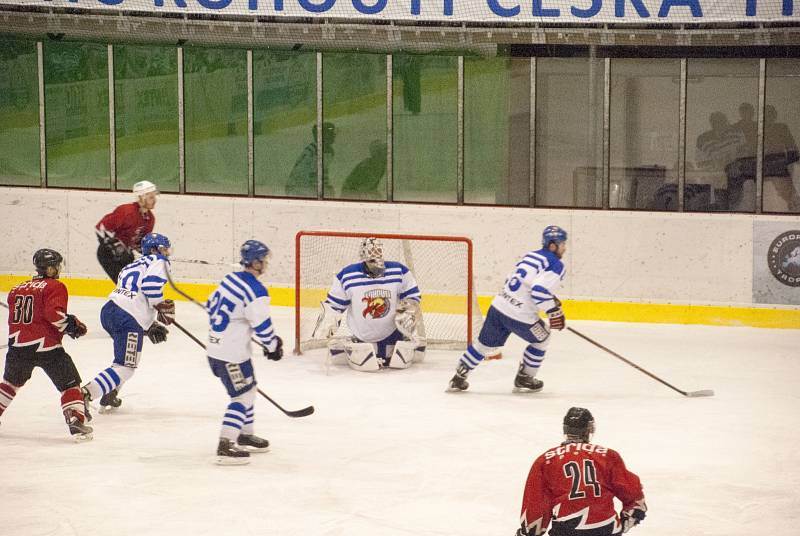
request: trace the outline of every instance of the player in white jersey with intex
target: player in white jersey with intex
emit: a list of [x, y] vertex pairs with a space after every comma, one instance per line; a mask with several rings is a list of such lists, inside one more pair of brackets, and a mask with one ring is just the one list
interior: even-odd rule
[[[312, 337], [327, 337], [329, 356], [334, 362], [344, 359], [351, 368], [362, 371], [372, 372], [385, 368], [406, 368], [414, 362], [424, 360], [425, 342], [415, 331], [421, 317], [420, 301], [421, 294], [413, 275], [406, 265], [395, 261], [383, 261], [383, 244], [378, 239], [370, 237], [363, 240], [360, 247], [360, 262], [348, 265], [335, 276]], [[334, 337], [345, 311], [347, 326], [354, 337], [350, 338]]]
[[266, 357], [271, 360], [280, 360], [283, 354], [282, 341], [275, 333], [270, 314], [270, 298], [267, 290], [258, 278], [266, 271], [270, 250], [263, 242], [248, 239], [242, 246], [240, 252], [243, 270], [227, 274], [209, 297], [206, 306], [209, 317], [209, 343], [206, 350], [211, 371], [223, 382], [230, 400], [223, 418], [217, 452], [217, 463], [224, 465], [244, 464], [249, 462], [249, 451], [260, 452], [268, 450], [270, 444], [267, 440], [254, 435], [254, 401], [257, 390], [251, 354], [251, 336], [260, 344]]
[[[514, 392], [538, 392], [543, 388], [543, 382], [535, 377], [544, 358], [551, 330], [560, 330], [565, 328], [565, 319], [560, 302], [554, 294], [564, 280], [565, 268], [561, 259], [566, 250], [567, 233], [560, 227], [550, 226], [544, 229], [542, 237], [542, 249], [528, 252], [515, 266], [515, 271], [508, 276], [502, 289], [493, 299], [477, 341], [470, 345], [460, 359], [456, 373], [450, 381], [448, 391], [456, 392], [468, 389], [467, 375], [489, 355], [496, 353], [513, 333], [530, 343], [525, 349], [514, 383]], [[545, 312], [549, 320], [549, 329], [539, 317], [539, 311]]]
[[117, 396], [121, 386], [133, 376], [140, 360], [144, 335], [148, 336], [153, 344], [165, 342], [168, 331], [164, 324], [170, 324], [174, 320], [175, 306], [173, 301], [164, 299], [163, 288], [168, 279], [171, 249], [170, 241], [166, 236], [156, 233], [149, 233], [141, 241], [142, 257], [124, 267], [119, 273], [116, 287], [101, 311], [101, 325], [113, 338], [114, 360], [111, 366], [98, 373], [96, 377], [82, 388], [85, 400], [89, 401], [100, 397], [101, 411], [120, 407], [121, 399]]

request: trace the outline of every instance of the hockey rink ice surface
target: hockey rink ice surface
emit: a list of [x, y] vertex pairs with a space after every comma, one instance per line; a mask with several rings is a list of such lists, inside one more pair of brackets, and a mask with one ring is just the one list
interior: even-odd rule
[[[470, 391], [459, 394], [444, 393], [460, 353], [430, 351], [425, 363], [406, 370], [365, 374], [334, 366], [326, 373], [322, 350], [298, 358], [291, 355], [293, 310], [276, 307], [273, 316], [289, 351], [281, 362], [269, 362], [259, 354], [255, 360], [259, 387], [289, 410], [314, 404], [315, 415], [292, 420], [257, 396], [255, 432], [271, 440], [271, 452], [251, 455], [251, 465], [220, 467], [213, 463], [221, 418], [228, 401], [224, 388], [209, 370], [202, 349], [173, 327], [168, 342], [155, 347], [146, 341], [139, 370], [122, 391], [123, 407], [113, 415], [94, 415], [94, 441], [78, 445], [70, 439], [59, 408], [59, 396], [40, 369], [19, 393], [0, 424], [1, 534], [10, 536], [149, 535], [511, 536], [516, 531], [524, 482], [533, 458], [561, 441], [561, 418], [571, 405], [589, 407], [598, 422], [594, 442], [619, 450], [628, 466], [642, 478], [649, 509], [646, 521], [628, 534], [646, 536], [695, 536], [796, 535], [800, 521], [800, 393], [800, 330], [582, 322], [568, 324], [684, 390], [715, 389], [714, 398], [685, 398], [569, 332], [556, 333], [539, 376], [546, 384], [541, 394], [517, 395], [510, 392], [523, 344], [513, 338], [504, 349], [504, 360], [483, 363], [470, 377]], [[87, 338], [65, 342], [85, 382], [111, 363], [111, 343], [99, 326], [100, 298], [71, 298], [70, 309], [90, 327]], [[203, 310], [181, 301], [176, 318], [203, 340], [206, 322]], [[3, 310], [0, 334], [5, 342], [7, 312]]]

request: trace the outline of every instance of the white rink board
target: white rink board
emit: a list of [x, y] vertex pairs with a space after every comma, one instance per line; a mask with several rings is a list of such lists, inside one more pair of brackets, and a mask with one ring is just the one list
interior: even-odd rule
[[[800, 226], [796, 218], [731, 214], [689, 214], [491, 207], [471, 207], [261, 199], [161, 194], [156, 209], [156, 230], [171, 237], [175, 258], [234, 264], [240, 244], [251, 237], [262, 240], [274, 250], [267, 282], [274, 287], [293, 287], [294, 274], [294, 238], [298, 230], [322, 230], [451, 235], [472, 238], [475, 249], [475, 280], [479, 295], [494, 295], [515, 262], [527, 250], [539, 247], [541, 229], [552, 224], [563, 226], [571, 236], [565, 262], [569, 271], [561, 296], [574, 299], [725, 305], [752, 305], [754, 222], [774, 222], [789, 229]], [[0, 274], [29, 274], [34, 250], [51, 246], [66, 255], [65, 277], [105, 278], [97, 261], [94, 225], [117, 205], [134, 200], [130, 193], [123, 193], [0, 187], [0, 223], [9, 233], [0, 252]], [[175, 262], [174, 275], [182, 281], [215, 282], [227, 267]]]

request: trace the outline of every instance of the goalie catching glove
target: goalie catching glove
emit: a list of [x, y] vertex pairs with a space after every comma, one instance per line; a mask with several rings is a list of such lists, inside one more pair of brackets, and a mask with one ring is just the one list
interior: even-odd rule
[[157, 311], [157, 320], [162, 323], [166, 325], [172, 324], [175, 320], [175, 304], [173, 300], [168, 299], [158, 304], [154, 307]]
[[67, 335], [74, 339], [76, 339], [86, 334], [87, 333], [87, 329], [86, 325], [81, 322], [75, 315], [69, 314], [66, 317], [66, 325], [64, 331]]
[[643, 498], [635, 502], [634, 507], [622, 511], [620, 515], [622, 526], [622, 532], [625, 533], [645, 519], [646, 515], [647, 507]]
[[548, 317], [550, 330], [564, 330], [566, 323], [560, 300], [554, 296], [553, 298], [555, 306], [547, 311], [546, 312]]
[[331, 305], [328, 302], [324, 301], [320, 303], [322, 310], [318, 316], [315, 328], [312, 334], [312, 338], [319, 339], [329, 339], [334, 336], [341, 322], [342, 313], [333, 309]]
[[168, 330], [164, 325], [157, 322], [154, 322], [151, 326], [145, 333], [153, 344], [158, 344], [166, 341], [167, 339]]
[[413, 334], [421, 316], [421, 309], [418, 301], [411, 299], [402, 299], [397, 306], [397, 312], [394, 318], [394, 321], [397, 328], [404, 336], [411, 338]]
[[277, 342], [275, 350], [271, 351], [270, 352], [266, 346], [262, 344], [262, 348], [264, 356], [270, 360], [277, 361], [281, 359], [283, 355], [283, 346], [282, 339], [276, 335], [275, 339]]

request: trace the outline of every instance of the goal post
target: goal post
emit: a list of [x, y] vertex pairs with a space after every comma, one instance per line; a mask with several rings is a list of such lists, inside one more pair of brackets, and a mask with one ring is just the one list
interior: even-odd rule
[[[474, 247], [469, 237], [450, 236], [302, 230], [295, 235], [295, 353], [299, 354], [308, 349], [324, 347], [327, 340], [312, 337], [318, 315], [336, 274], [347, 265], [359, 262], [359, 247], [362, 240], [368, 237], [379, 238], [383, 243], [385, 261], [398, 261], [406, 265], [414, 276], [422, 295], [422, 321], [417, 331], [425, 337], [430, 348], [463, 349], [476, 336], [483, 323], [475, 291], [473, 265]], [[344, 317], [336, 337], [350, 335]]]

